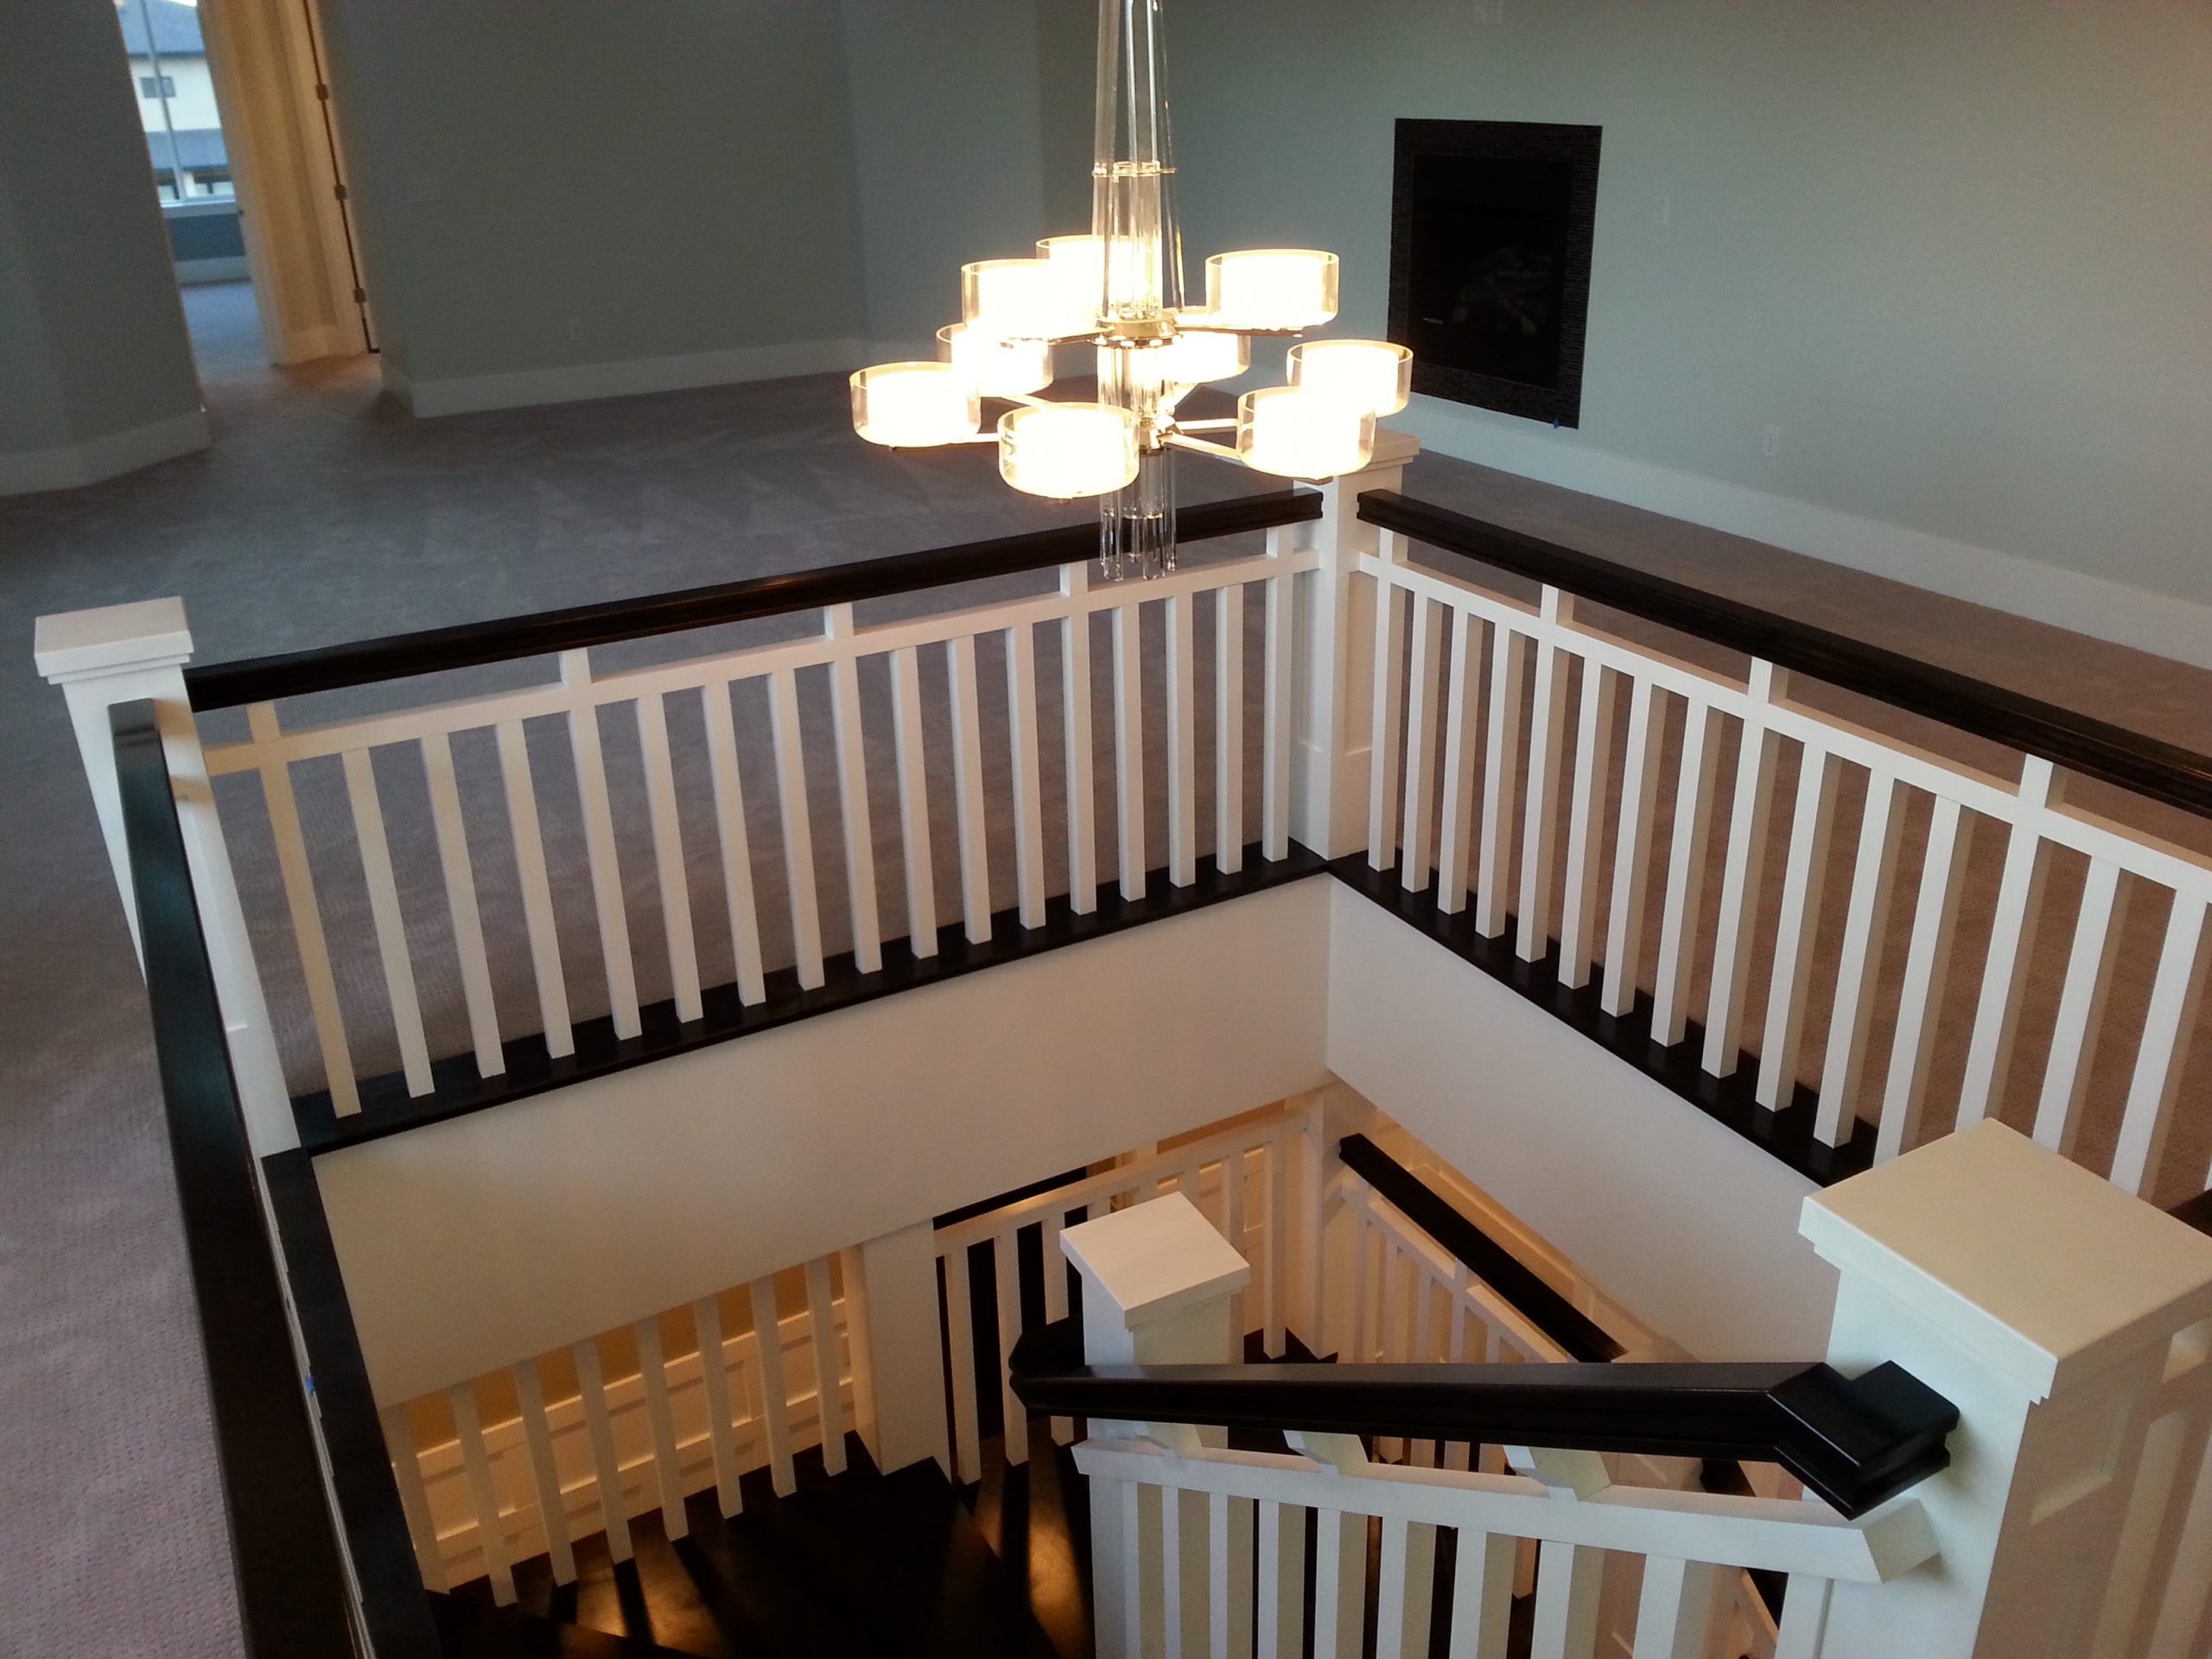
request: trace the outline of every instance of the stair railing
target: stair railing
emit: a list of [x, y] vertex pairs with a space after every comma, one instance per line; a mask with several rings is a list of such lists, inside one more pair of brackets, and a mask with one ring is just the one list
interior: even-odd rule
[[204, 935], [181, 813], [171, 749], [189, 766], [191, 753], [151, 697], [101, 708], [111, 735], [113, 822], [148, 990], [161, 1089], [200, 1331], [245, 1651], [252, 1659], [366, 1650], [386, 1659], [429, 1659], [438, 1651], [386, 1474], [372, 1466], [365, 1485], [339, 1442], [356, 1427], [366, 1392], [349, 1338], [334, 1356], [312, 1328], [318, 1301], [301, 1262], [282, 1258], [267, 1219], [275, 1194], [263, 1187], [226, 1038], [225, 1006]]
[[[1357, 569], [1375, 584], [1372, 639], [1355, 640], [1352, 668], [1371, 677], [1363, 862], [1379, 894], [1386, 885], [1429, 906], [1468, 950], [1619, 1052], [1818, 1180], [1830, 1180], [2004, 1111], [2052, 1150], [2088, 1160], [2126, 1191], [2169, 1201], [2212, 1185], [2164, 1160], [2191, 1050], [2212, 1051], [2200, 1016], [2212, 961], [2212, 854], [2065, 800], [2069, 775], [2131, 792], [2139, 820], [2165, 806], [2212, 818], [2212, 758], [1613, 562], [1380, 489], [1361, 496], [1359, 514], [1382, 537]], [[2018, 755], [1968, 762], [1822, 708], [1816, 687], [1794, 696], [1796, 673]], [[1538, 584], [1534, 603], [1515, 600], [1414, 555], [1417, 543]], [[1937, 1048], [1948, 1027], [1968, 1032], [1953, 1117], [1931, 1116]], [[1847, 891], [1828, 893], [1831, 841], [1853, 796], [1863, 800]], [[1974, 957], [1960, 937], [1975, 874], [1993, 877], [1993, 912]], [[2049, 891], [2078, 891], [2069, 942], [2038, 951]], [[1691, 637], [1673, 652], [1605, 623], [1615, 611]], [[1831, 982], [1814, 949], [1825, 924], [1841, 926], [1840, 958]], [[1927, 844], [1909, 907], [1897, 889], [1911, 837]], [[2093, 1074], [2118, 1111], [2084, 1137]], [[1884, 976], [1891, 927], [1910, 916], [1900, 978]], [[1713, 878], [1719, 884], [1709, 973], [1699, 945]], [[2132, 908], [2164, 909], [2123, 955]], [[2041, 1046], [2041, 1074], [2014, 1078], [2016, 1054]], [[1749, 993], [1761, 957], [1773, 963], [1763, 1009]], [[1732, 742], [1737, 758], [1723, 817], [1720, 759]], [[1770, 867], [1781, 874], [1778, 906], [1764, 916]], [[1873, 1033], [1894, 1026], [1885, 1059]], [[1789, 779], [1787, 825], [1774, 810]]]
[[[1949, 1137], [1808, 1198], [1801, 1230], [1841, 1277], [1827, 1363], [1783, 1366], [1236, 1367], [1227, 1304], [1249, 1272], [1188, 1204], [1173, 1195], [1062, 1233], [1062, 1249], [1084, 1278], [1081, 1363], [1039, 1338], [1017, 1355], [1017, 1391], [1034, 1409], [1087, 1414], [1093, 1434], [1074, 1454], [1089, 1479], [1100, 1655], [1255, 1650], [1271, 1659], [1300, 1653], [1308, 1574], [1316, 1659], [1358, 1654], [1371, 1596], [1379, 1655], [1427, 1652], [1440, 1602], [1452, 1651], [1498, 1659], [1507, 1652], [1516, 1554], [1535, 1540], [1534, 1649], [1544, 1659], [1591, 1659], [1601, 1636], [1645, 1654], [1702, 1655], [1732, 1567], [1789, 1574], [1777, 1652], [1788, 1659], [2113, 1653], [2147, 1612], [2130, 1543], [2160, 1549], [2139, 1517], [2177, 1498], [2144, 1442], [2181, 1388], [2202, 1392], [2212, 1311], [2212, 1242], [1993, 1122]], [[1817, 1496], [1801, 1502], [1618, 1485], [1599, 1456], [1605, 1450], [1778, 1460]], [[1503, 1443], [1512, 1474], [1393, 1466], [1371, 1460], [1367, 1440], [1384, 1433]], [[1229, 1449], [1230, 1429], [1285, 1431], [1290, 1453]], [[1633, 1597], [1607, 1596], [1608, 1573], [1639, 1578]], [[1624, 1627], [1600, 1630], [1606, 1604], [1636, 1609]], [[1367, 1572], [1371, 1527], [1379, 1529], [1378, 1572]]]

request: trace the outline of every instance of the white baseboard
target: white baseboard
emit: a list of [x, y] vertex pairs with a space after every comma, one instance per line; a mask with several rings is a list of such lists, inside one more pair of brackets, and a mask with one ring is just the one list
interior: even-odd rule
[[178, 283], [182, 286], [247, 279], [250, 275], [247, 259], [244, 255], [177, 262], [175, 268]]
[[207, 447], [212, 440], [205, 413], [197, 409], [159, 422], [92, 438], [75, 444], [0, 455], [0, 496], [77, 487]]
[[493, 409], [580, 401], [843, 371], [860, 365], [864, 359], [864, 345], [855, 339], [834, 339], [681, 355], [444, 378], [412, 378], [386, 367], [384, 383], [417, 416], [435, 416]]
[[1567, 447], [1546, 435], [1471, 423], [1424, 398], [1408, 412], [1404, 423], [1435, 451], [1725, 531], [2202, 667], [2212, 668], [2212, 607], [2066, 569], [2031, 558], [1587, 448]]

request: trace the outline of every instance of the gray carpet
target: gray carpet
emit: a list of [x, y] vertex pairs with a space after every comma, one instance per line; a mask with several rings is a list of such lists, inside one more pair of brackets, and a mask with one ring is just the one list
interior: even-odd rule
[[[692, 585], [995, 535], [1069, 518], [996, 486], [988, 451], [895, 458], [851, 438], [842, 381], [823, 378], [415, 423], [379, 396], [365, 362], [276, 373], [263, 367], [244, 287], [188, 294], [218, 441], [214, 449], [81, 492], [0, 501], [0, 608], [18, 648], [0, 669], [9, 787], [0, 793], [0, 861], [11, 898], [0, 987], [0, 1420], [8, 1425], [0, 1554], [13, 1563], [0, 1654], [231, 1654], [238, 1646], [196, 1352], [136, 973], [60, 705], [29, 667], [30, 620], [40, 613], [173, 594], [185, 597], [203, 661]], [[1414, 493], [1570, 539], [2212, 749], [2211, 677], [1897, 586], [1446, 461], [1421, 461]], [[365, 1071], [394, 1063], [377, 1035], [382, 997], [353, 868], [318, 862]], [[280, 910], [251, 810], [229, 815], [296, 1083], [313, 1082], [317, 1061], [289, 994]], [[642, 993], [661, 995], [665, 976], [626, 722], [608, 720], [609, 771], [626, 815], [623, 860]], [[766, 953], [788, 957], [759, 711], [739, 701]], [[809, 687], [806, 735], [825, 937], [841, 943], [842, 883], [819, 688]], [[879, 675], [864, 677], [884, 932], [905, 931]], [[461, 1046], [441, 905], [410, 889], [407, 925], [433, 969], [423, 988], [435, 1053]], [[685, 786], [688, 861], [708, 982], [728, 971], [705, 801]], [[596, 946], [585, 900], [563, 917], [563, 946], [579, 1014], [594, 1011]], [[477, 831], [487, 931], [514, 925], [496, 808]], [[1005, 799], [1002, 671], [987, 646], [981, 671], [990, 798]], [[301, 782], [311, 835], [347, 841], [334, 765]], [[932, 782], [940, 919], [956, 916], [950, 797]], [[1185, 499], [1243, 493], [1249, 479], [1203, 461], [1184, 467]], [[1009, 824], [990, 813], [995, 903], [1013, 901]], [[393, 823], [420, 822], [405, 766], [378, 766]], [[553, 734], [532, 734], [543, 795], [569, 789]], [[548, 822], [549, 850], [573, 895], [581, 860], [565, 823]], [[472, 798], [489, 791], [488, 744], [455, 745]], [[1047, 810], [1058, 814], [1058, 732], [1049, 701], [1043, 730]], [[526, 983], [499, 989], [508, 1034], [531, 1028]], [[927, 670], [931, 753], [943, 754], [944, 690], [936, 664]], [[696, 702], [671, 710], [679, 756], [696, 755]], [[2202, 1135], [2176, 1143], [2177, 1184], [2204, 1166]], [[1149, 807], [1151, 863], [1165, 858], [1156, 760]], [[303, 717], [370, 704], [367, 694], [309, 700]], [[426, 836], [395, 842], [403, 867], [429, 868]], [[2206, 826], [2147, 812], [2165, 832], [2203, 842]], [[472, 686], [538, 677], [536, 665], [467, 677]], [[1049, 642], [1042, 642], [1039, 684], [1058, 684]], [[1101, 872], [1111, 872], [1112, 838], [1102, 811]], [[1851, 807], [1835, 838], [1848, 860]]]

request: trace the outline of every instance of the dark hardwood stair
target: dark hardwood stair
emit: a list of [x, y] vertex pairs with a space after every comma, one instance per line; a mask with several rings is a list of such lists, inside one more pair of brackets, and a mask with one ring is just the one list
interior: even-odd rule
[[932, 1463], [881, 1475], [855, 1439], [849, 1442], [848, 1471], [830, 1477], [816, 1452], [799, 1458], [799, 1491], [779, 1499], [762, 1471], [744, 1479], [742, 1513], [725, 1521], [710, 1491], [688, 1500], [689, 1537], [671, 1541], [656, 1511], [632, 1519], [633, 1560], [619, 1566], [611, 1561], [602, 1534], [576, 1543], [577, 1582], [556, 1587], [543, 1556], [517, 1567], [518, 1605], [495, 1609], [486, 1580], [476, 1580], [433, 1600], [448, 1659], [595, 1659], [679, 1654], [706, 1659], [844, 1659], [844, 1656], [1009, 1656], [1009, 1659], [1054, 1659], [1055, 1648], [954, 1488]]

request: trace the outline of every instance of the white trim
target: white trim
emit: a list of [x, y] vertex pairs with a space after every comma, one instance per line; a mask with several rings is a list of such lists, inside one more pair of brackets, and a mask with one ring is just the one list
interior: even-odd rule
[[182, 286], [250, 279], [249, 262], [244, 254], [179, 261], [175, 264], [177, 281]]
[[208, 447], [212, 437], [204, 411], [197, 409], [162, 421], [51, 448], [0, 454], [0, 497], [80, 486]]
[[385, 385], [416, 416], [425, 417], [499, 408], [570, 402], [829, 372], [858, 366], [864, 349], [858, 340], [848, 338], [804, 341], [713, 352], [435, 379], [411, 379], [386, 365]]
[[1481, 423], [1423, 397], [1403, 417], [1427, 445], [1441, 453], [1660, 513], [2051, 625], [2203, 667], [2212, 667], [2212, 606], [2063, 569], [2035, 559], [1557, 441], [1551, 435]]

